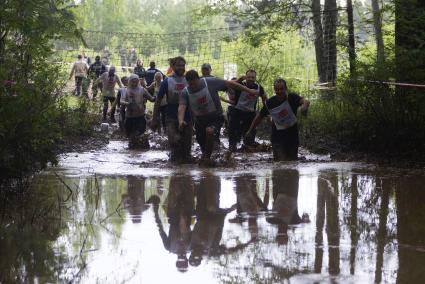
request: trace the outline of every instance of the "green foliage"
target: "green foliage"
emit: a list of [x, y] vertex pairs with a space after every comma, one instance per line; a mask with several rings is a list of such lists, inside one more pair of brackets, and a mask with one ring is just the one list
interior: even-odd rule
[[366, 62], [357, 61], [357, 79], [352, 79], [346, 74], [341, 74], [337, 89], [332, 91], [332, 99], [323, 98], [313, 101], [308, 119], [304, 122], [303, 136], [308, 145], [313, 147], [318, 146], [325, 140], [328, 146], [336, 146], [328, 141], [333, 141], [348, 149], [367, 152], [384, 154], [414, 156], [419, 153], [425, 140], [425, 97], [411, 88], [399, 88], [389, 84], [381, 83], [389, 78], [394, 78], [394, 57], [388, 57], [385, 63], [376, 63], [374, 53], [372, 58], [368, 58]]
[[[120, 0], [122, 1], [110, 0], [99, 1], [93, 0], [87, 0], [82, 2], [74, 11], [79, 21], [80, 27], [86, 30], [116, 33], [118, 32], [127, 33], [157, 34], [172, 33], [178, 33], [187, 31], [198, 30], [214, 27], [219, 28], [225, 27], [224, 16], [199, 17], [199, 11], [204, 5], [208, 5], [208, 1], [198, 1], [194, 0], [188, 1], [146, 0]], [[145, 56], [149, 56], [154, 53], [152, 43], [149, 37], [140, 39], [135, 37], [130, 37], [123, 42], [118, 42], [118, 46], [115, 46], [111, 38], [103, 38], [95, 42], [94, 50], [100, 51], [106, 47], [112, 49], [123, 46], [126, 47], [143, 47], [141, 51]], [[195, 49], [197, 44], [189, 38], [176, 34], [173, 41], [152, 42], [157, 46], [167, 45], [172, 49], [178, 49], [181, 54], [188, 49]]]
[[247, 69], [255, 69], [257, 72], [257, 80], [262, 84], [269, 96], [273, 96], [273, 84], [274, 80], [280, 77], [286, 80], [291, 91], [300, 93], [304, 96], [308, 96], [309, 89], [312, 83], [316, 81], [317, 73], [315, 66], [314, 48], [311, 43], [302, 38], [296, 30], [276, 33], [265, 29], [264, 32], [270, 33], [270, 37], [265, 37], [260, 41], [256, 47], [253, 47], [250, 42], [245, 40], [246, 35], [238, 40], [235, 46], [236, 60], [239, 75], [243, 75]]
[[[70, 6], [74, 1], [45, 1], [33, 0], [31, 1], [9, 1], [4, 4], [1, 11], [1, 18], [5, 20], [0, 27], [1, 34], [0, 45], [0, 171], [0, 187], [9, 185], [11, 181], [16, 181], [44, 168], [50, 163], [55, 164], [57, 159], [58, 148], [67, 135], [86, 134], [88, 130], [80, 131], [82, 126], [86, 129], [91, 129], [85, 123], [85, 116], [68, 108], [60, 94], [66, 78], [61, 65], [48, 63], [52, 52], [52, 41], [57, 39], [78, 38], [78, 32]], [[67, 130], [70, 122], [74, 123], [71, 133]]]

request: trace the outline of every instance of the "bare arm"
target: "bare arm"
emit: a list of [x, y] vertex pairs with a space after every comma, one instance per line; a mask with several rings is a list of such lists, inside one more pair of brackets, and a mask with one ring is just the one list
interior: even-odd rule
[[186, 124], [184, 120], [185, 113], [187, 108], [187, 106], [183, 104], [179, 104], [178, 111], [178, 115], [179, 127], [181, 128]]
[[248, 136], [251, 132], [253, 130], [260, 124], [264, 116], [262, 115], [260, 114], [262, 113], [257, 113], [257, 114], [252, 123], [248, 131], [247, 130], [246, 136]]
[[308, 99], [303, 98], [302, 97], [300, 101], [301, 107], [301, 109], [302, 113], [306, 113], [310, 105], [310, 101], [306, 100]]
[[93, 83], [93, 85], [96, 85], [100, 83], [101, 81], [101, 77], [103, 76], [99, 76]]
[[127, 97], [123, 98], [121, 98], [120, 103], [121, 105], [128, 106], [129, 104], [129, 100], [128, 102]]
[[[118, 102], [118, 99], [116, 99], [115, 99], [111, 107], [111, 109], [113, 109], [117, 106]], [[118, 98], [118, 94], [117, 93], [117, 98]], [[110, 112], [109, 110], [108, 114]], [[120, 102], [121, 104], [121, 99]], [[119, 90], [118, 92], [120, 92]]]
[[155, 102], [155, 97], [154, 97], [149, 93], [147, 89], [144, 89], [144, 96], [151, 102]]
[[[261, 95], [260, 95], [262, 100], [262, 104], [265, 105], [267, 99], [267, 95], [265, 94], [264, 89]], [[263, 89], [262, 86], [261, 89]]]
[[220, 96], [220, 100], [226, 103], [233, 105], [235, 104], [234, 101], [229, 100], [224, 98]]
[[70, 79], [71, 79], [74, 73], [75, 69], [75, 64], [74, 64], [71, 70], [71, 72], [69, 78]]
[[116, 75], [117, 77], [117, 82], [120, 88], [123, 88], [124, 87], [122, 83], [120, 78], [118, 78], [120, 77]]
[[258, 91], [254, 89], [250, 89], [243, 85], [235, 81], [227, 80], [225, 83], [226, 87], [236, 90], [244, 91], [245, 92], [249, 93], [253, 95], [259, 95]]
[[151, 92], [151, 95], [154, 91], [155, 86], [155, 82], [156, 81], [152, 82], [153, 83], [145, 88], [149, 91], [150, 94]]

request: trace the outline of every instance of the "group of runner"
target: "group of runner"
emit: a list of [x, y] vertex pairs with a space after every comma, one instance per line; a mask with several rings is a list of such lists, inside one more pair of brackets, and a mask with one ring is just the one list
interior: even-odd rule
[[[309, 107], [309, 101], [297, 94], [288, 92], [285, 80], [280, 78], [274, 81], [274, 96], [267, 98], [264, 88], [256, 81], [256, 71], [252, 69], [246, 71], [245, 75], [238, 79], [224, 80], [211, 75], [211, 67], [208, 63], [201, 66], [202, 75], [195, 70], [186, 71], [186, 61], [181, 55], [169, 60], [170, 68], [167, 77], [156, 68], [152, 61], [148, 70], [144, 70], [139, 61], [133, 73], [128, 77], [119, 78], [112, 65], [107, 72], [98, 59], [89, 67], [85, 66], [88, 74], [93, 73], [95, 77], [93, 85], [96, 90], [101, 83], [104, 104], [102, 117], [105, 121], [109, 112], [111, 122], [115, 122], [115, 107], [119, 106], [120, 125], [131, 139], [145, 133], [147, 125], [146, 116], [146, 100], [154, 102], [153, 116], [150, 124], [151, 130], [158, 130], [162, 128], [167, 135], [171, 162], [189, 163], [194, 161], [191, 152], [193, 131], [203, 153], [199, 164], [210, 165], [214, 164], [211, 158], [212, 153], [220, 147], [219, 135], [226, 120], [228, 127], [229, 152], [235, 152], [241, 139], [246, 147], [255, 145], [256, 128], [264, 117], [271, 116], [272, 123], [271, 140], [274, 160], [297, 160], [299, 141], [298, 137], [297, 112], [300, 106], [302, 113], [306, 113]], [[80, 56], [73, 69], [77, 90], [80, 82], [77, 75], [82, 73], [84, 59]], [[225, 118], [221, 101], [228, 103], [227, 115]], [[221, 98], [218, 93], [222, 91], [228, 94], [228, 98]], [[257, 112], [259, 98], [261, 98], [263, 107]], [[115, 97], [115, 85], [120, 87]], [[111, 106], [108, 113], [109, 102]]]

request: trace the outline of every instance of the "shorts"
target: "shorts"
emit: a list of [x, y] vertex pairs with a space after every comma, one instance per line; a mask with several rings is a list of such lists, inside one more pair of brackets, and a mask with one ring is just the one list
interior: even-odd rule
[[144, 116], [139, 116], [141, 117], [126, 117], [125, 122], [125, 126], [126, 134], [128, 137], [133, 136], [138, 136], [143, 134], [146, 130], [146, 120]]

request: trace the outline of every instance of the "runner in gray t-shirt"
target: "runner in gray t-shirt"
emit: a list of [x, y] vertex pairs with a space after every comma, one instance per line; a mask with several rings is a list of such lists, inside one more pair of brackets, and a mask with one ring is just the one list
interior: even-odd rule
[[219, 134], [224, 121], [223, 112], [218, 91], [225, 91], [230, 88], [247, 92], [258, 96], [258, 90], [250, 89], [234, 81], [229, 81], [214, 77], [200, 78], [198, 72], [194, 70], [189, 70], [185, 76], [189, 86], [184, 89], [180, 98], [178, 113], [179, 127], [183, 128], [185, 125], [184, 116], [187, 106], [191, 111], [195, 122], [196, 138], [202, 150], [202, 154], [201, 163], [208, 165], [212, 163], [210, 158], [213, 150], [214, 142], [219, 142]]

